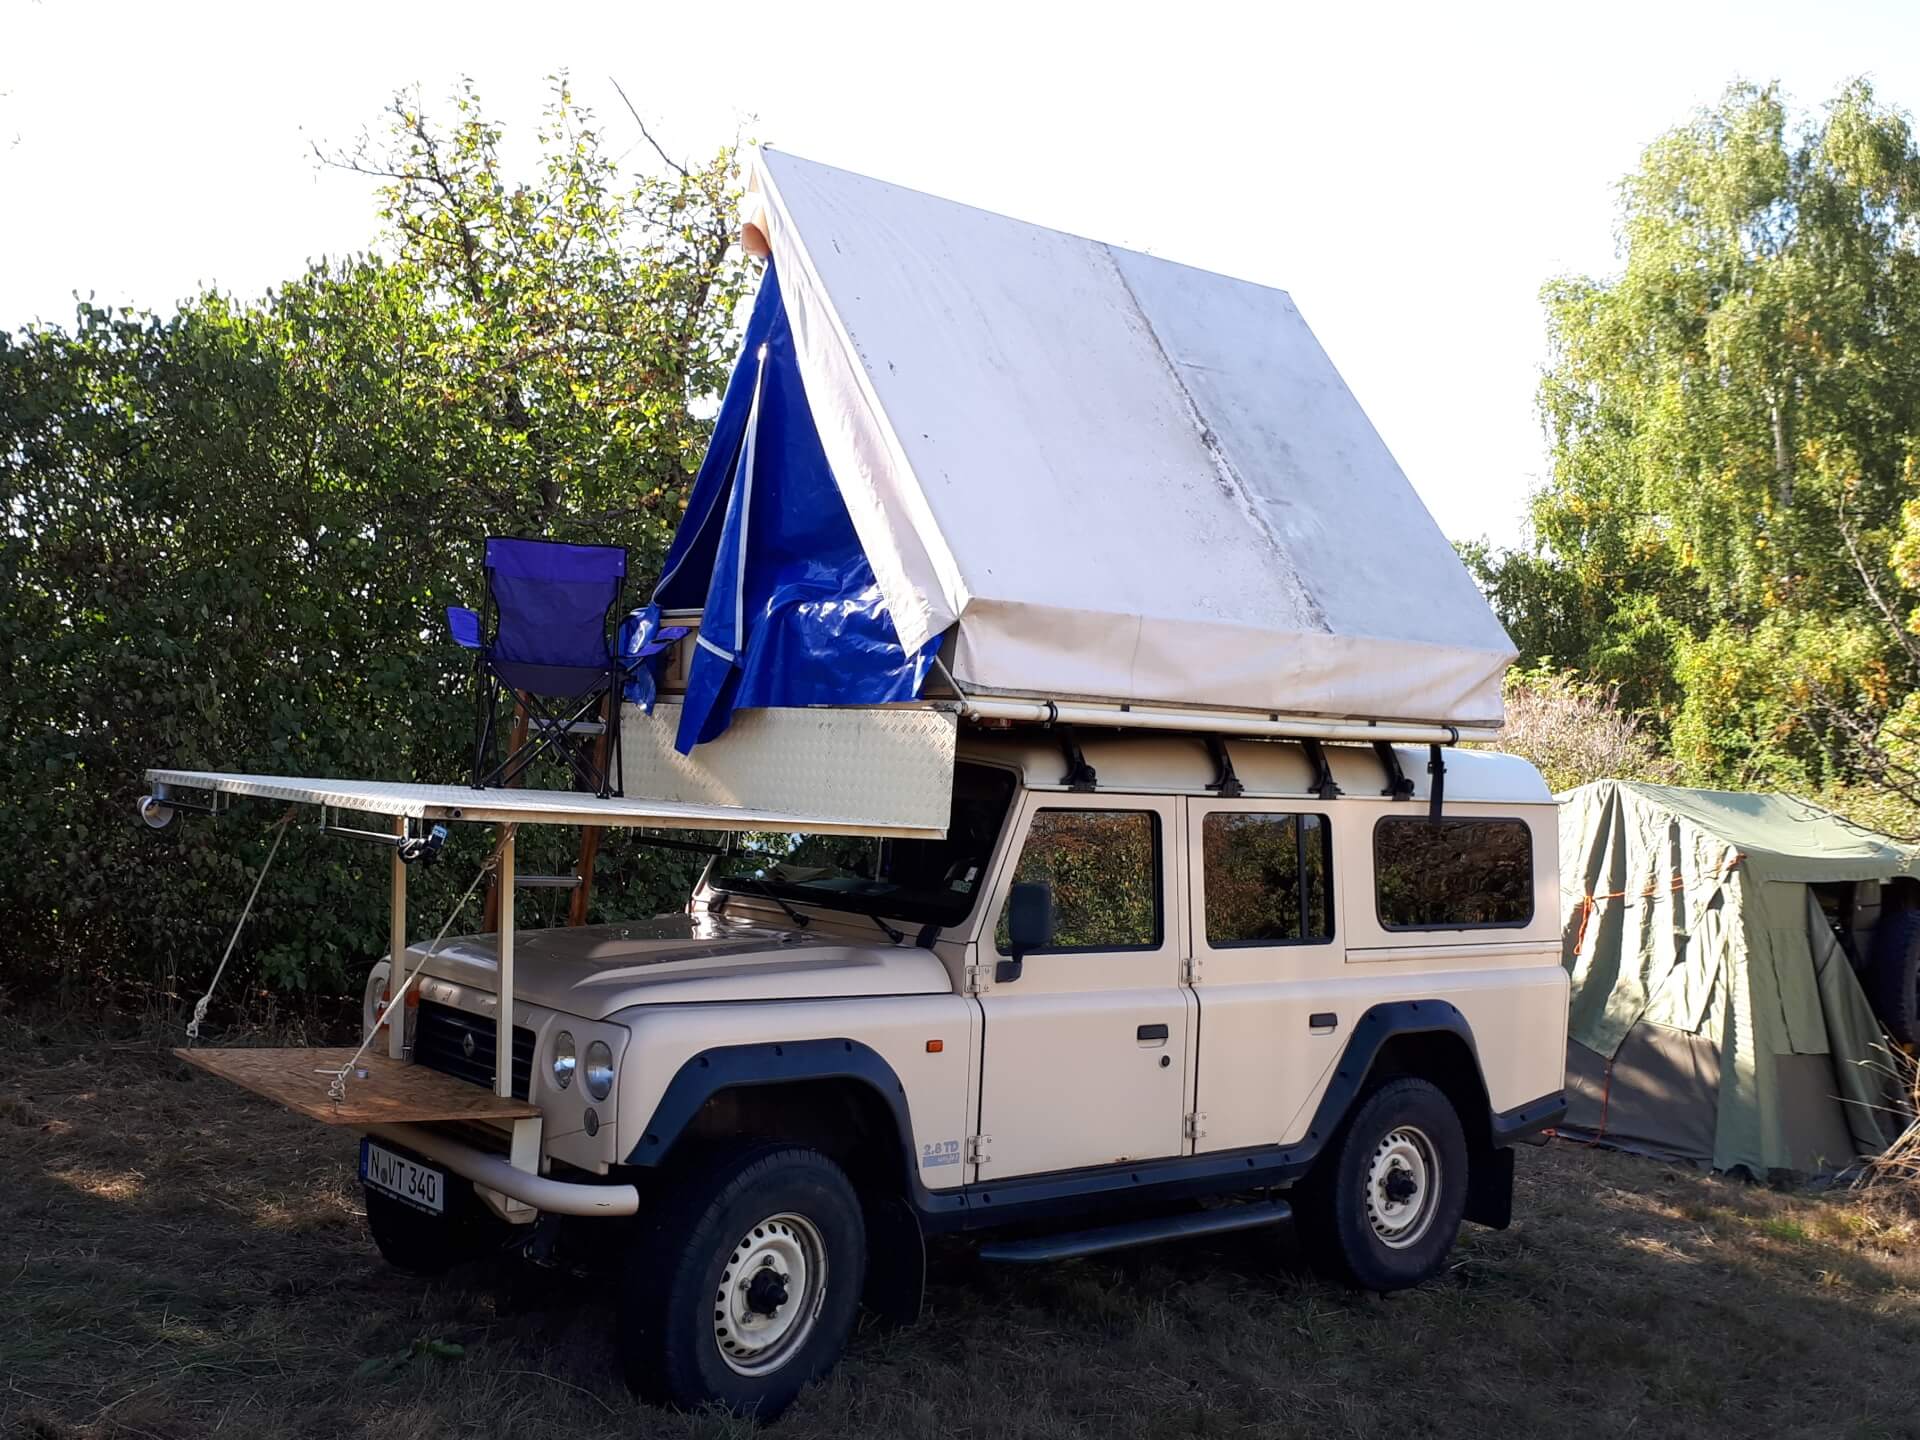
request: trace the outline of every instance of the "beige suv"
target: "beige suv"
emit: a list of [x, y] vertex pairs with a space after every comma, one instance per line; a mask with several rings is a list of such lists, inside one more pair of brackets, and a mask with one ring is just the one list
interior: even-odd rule
[[[515, 944], [513, 1088], [544, 1116], [537, 1178], [510, 1188], [486, 1147], [434, 1126], [386, 1127], [362, 1144], [370, 1229], [385, 1257], [404, 1270], [431, 1271], [503, 1244], [552, 1265], [622, 1267], [619, 1363], [644, 1395], [771, 1416], [838, 1359], [861, 1303], [903, 1321], [918, 1314], [927, 1237], [969, 1234], [991, 1260], [1034, 1263], [1182, 1236], [1295, 1222], [1315, 1263], [1373, 1291], [1416, 1285], [1441, 1268], [1462, 1221], [1508, 1223], [1515, 1142], [1536, 1138], [1561, 1116], [1567, 981], [1558, 959], [1555, 807], [1539, 775], [1524, 761], [1491, 753], [1136, 733], [1081, 737], [1033, 729], [962, 738], [946, 840], [752, 835], [714, 855], [685, 913], [643, 923], [522, 933]], [[486, 1083], [494, 1072], [495, 939], [477, 935], [429, 959], [408, 1040], [416, 1062]]]

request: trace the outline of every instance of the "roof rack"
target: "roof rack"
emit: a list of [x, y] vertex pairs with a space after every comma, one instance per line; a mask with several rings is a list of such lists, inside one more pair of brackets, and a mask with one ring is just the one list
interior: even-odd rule
[[966, 696], [961, 703], [962, 714], [977, 720], [1194, 732], [1257, 738], [1323, 740], [1455, 746], [1464, 738], [1493, 738], [1496, 728], [1410, 722], [1349, 721], [1220, 710], [1147, 708], [1126, 705]]

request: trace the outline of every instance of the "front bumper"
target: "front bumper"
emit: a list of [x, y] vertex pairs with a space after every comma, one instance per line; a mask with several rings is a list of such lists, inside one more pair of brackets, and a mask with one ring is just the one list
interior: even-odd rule
[[636, 1186], [623, 1183], [587, 1183], [556, 1180], [517, 1168], [505, 1158], [416, 1125], [394, 1124], [370, 1127], [367, 1133], [434, 1161], [466, 1179], [543, 1212], [582, 1217], [617, 1217], [635, 1214], [640, 1206]]

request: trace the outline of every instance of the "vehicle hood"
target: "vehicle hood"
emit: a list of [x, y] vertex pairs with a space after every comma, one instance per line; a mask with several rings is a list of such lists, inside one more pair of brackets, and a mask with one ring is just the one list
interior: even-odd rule
[[[644, 1004], [950, 993], [953, 985], [940, 959], [927, 950], [902, 945], [857, 943], [832, 934], [811, 935], [718, 916], [675, 915], [617, 924], [517, 932], [514, 959], [514, 999], [591, 1019], [603, 1019], [628, 1006]], [[452, 991], [438, 997], [431, 976], [468, 990], [497, 991], [498, 936], [487, 934], [445, 940], [423, 971], [422, 997], [454, 999]], [[409, 965], [419, 962], [424, 945], [409, 950]]]

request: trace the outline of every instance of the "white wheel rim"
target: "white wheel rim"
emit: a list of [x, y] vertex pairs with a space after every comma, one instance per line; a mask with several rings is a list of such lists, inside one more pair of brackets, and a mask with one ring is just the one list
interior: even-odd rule
[[795, 1213], [774, 1214], [748, 1229], [726, 1259], [713, 1305], [713, 1336], [720, 1354], [730, 1368], [741, 1375], [762, 1375], [779, 1369], [803, 1346], [817, 1320], [826, 1293], [827, 1259], [823, 1238], [811, 1221]]
[[1405, 1249], [1418, 1243], [1430, 1230], [1437, 1208], [1441, 1175], [1438, 1153], [1427, 1135], [1415, 1126], [1401, 1126], [1381, 1138], [1370, 1161], [1365, 1190], [1366, 1215], [1376, 1237], [1390, 1249]]

